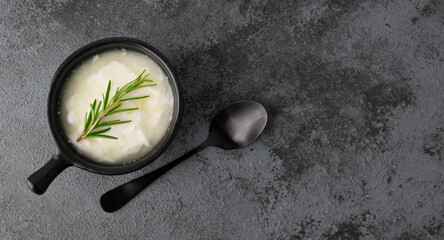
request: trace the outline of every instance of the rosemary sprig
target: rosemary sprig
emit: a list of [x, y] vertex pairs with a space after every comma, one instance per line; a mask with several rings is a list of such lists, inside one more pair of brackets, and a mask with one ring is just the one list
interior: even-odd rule
[[146, 79], [149, 74], [144, 75], [145, 69], [138, 77], [125, 85], [121, 88], [118, 87], [113, 97], [110, 98], [111, 80], [109, 82], [105, 94], [102, 93], [102, 100], [98, 102], [96, 98], [90, 105], [90, 111], [85, 113], [85, 122], [83, 132], [75, 141], [79, 142], [83, 139], [92, 138], [100, 138], [117, 139], [117, 137], [104, 134], [112, 128], [109, 126], [131, 122], [131, 120], [124, 121], [120, 120], [103, 121], [106, 116], [121, 112], [137, 110], [139, 107], [119, 109], [122, 102], [146, 98], [149, 97], [148, 95], [128, 98], [122, 98], [127, 94], [137, 89], [147, 87], [156, 86], [156, 84], [148, 84], [142, 85], [142, 83], [148, 82], [152, 82], [152, 80]]

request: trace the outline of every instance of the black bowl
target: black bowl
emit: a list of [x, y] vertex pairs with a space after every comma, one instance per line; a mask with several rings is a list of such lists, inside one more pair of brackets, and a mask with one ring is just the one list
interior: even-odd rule
[[[177, 130], [180, 123], [183, 105], [181, 97], [180, 90], [175, 72], [165, 57], [151, 45], [136, 39], [129, 38], [114, 37], [99, 40], [91, 43], [79, 49], [70, 55], [60, 66], [53, 77], [49, 94], [47, 106], [47, 111], [49, 124], [54, 141], [55, 140], [58, 150], [56, 154], [40, 169], [31, 175], [28, 179], [28, 186], [35, 194], [43, 194], [54, 179], [65, 169], [70, 166], [75, 166], [94, 173], [109, 175], [114, 175], [123, 174], [135, 171], [147, 165], [152, 162], [162, 153], [163, 153], [171, 142]], [[170, 84], [175, 102], [174, 107], [173, 116], [168, 129], [162, 140], [151, 151], [141, 158], [126, 164], [114, 165], [97, 162], [78, 152], [68, 140], [64, 133], [59, 117], [60, 105], [62, 95], [62, 91], [68, 77], [77, 66], [87, 59], [95, 55], [109, 50], [122, 48], [135, 51], [146, 55], [159, 65], [166, 75]]]

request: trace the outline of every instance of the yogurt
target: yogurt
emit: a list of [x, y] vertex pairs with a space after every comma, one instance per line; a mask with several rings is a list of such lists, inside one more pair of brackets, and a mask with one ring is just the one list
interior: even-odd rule
[[[65, 134], [69, 140], [81, 154], [85, 155], [98, 162], [110, 164], [123, 164], [136, 160], [149, 152], [160, 142], [166, 133], [172, 118], [174, 105], [174, 100], [171, 87], [165, 74], [162, 70], [152, 59], [138, 52], [122, 49], [120, 50], [113, 50], [96, 55], [84, 62], [75, 69], [69, 77], [62, 96], [60, 117]], [[83, 139], [79, 142], [75, 141], [83, 132], [85, 113], [90, 111], [90, 105], [95, 99], [102, 100], [102, 93], [105, 93], [109, 80], [111, 80], [110, 99], [114, 94], [116, 89], [135, 79], [143, 70], [149, 74], [148, 78], [157, 86], [141, 88], [127, 94], [124, 98], [127, 98], [150, 95], [146, 98], [122, 102], [120, 109], [138, 107], [138, 110], [113, 114], [104, 118], [104, 121], [120, 120], [125, 121], [130, 120], [132, 122], [110, 126], [111, 130], [105, 133], [119, 139], [91, 138]]]

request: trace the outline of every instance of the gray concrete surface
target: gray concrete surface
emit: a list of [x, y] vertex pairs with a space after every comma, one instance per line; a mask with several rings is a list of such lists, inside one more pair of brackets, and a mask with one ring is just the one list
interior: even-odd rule
[[[439, 0], [351, 1], [330, 0], [272, 1], [6, 1], [1, 2], [0, 14], [0, 239], [367, 239], [444, 239], [444, 2]], [[178, 68], [186, 106], [183, 122], [177, 137], [164, 155], [151, 165], [135, 173], [119, 176], [101, 176], [73, 168], [66, 169], [42, 197], [27, 190], [25, 179], [48, 160], [55, 151], [46, 120], [45, 109], [50, 79], [58, 66], [69, 54], [86, 43], [109, 36], [135, 37], [154, 45]], [[102, 212], [98, 198], [109, 189], [156, 168], [179, 156], [205, 139], [209, 120], [218, 109], [243, 98], [264, 103], [269, 112], [269, 123], [261, 138], [246, 149], [230, 151], [209, 148], [190, 159], [153, 184], [126, 207], [113, 214]]]

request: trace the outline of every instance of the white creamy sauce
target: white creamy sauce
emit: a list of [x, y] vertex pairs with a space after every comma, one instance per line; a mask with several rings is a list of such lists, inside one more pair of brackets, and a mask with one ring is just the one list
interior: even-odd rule
[[[73, 71], [69, 78], [62, 97], [61, 112], [61, 120], [66, 135], [79, 152], [97, 161], [112, 164], [120, 164], [132, 161], [146, 154], [162, 140], [169, 126], [173, 113], [174, 101], [171, 88], [164, 73], [158, 65], [145, 55], [129, 50], [113, 50], [95, 56], [83, 63]], [[116, 89], [135, 79], [144, 69], [149, 74], [148, 79], [152, 80], [157, 86], [138, 89], [126, 95], [125, 98], [149, 95], [148, 98], [122, 102], [121, 108], [128, 108], [139, 107], [139, 110], [118, 113], [105, 117], [105, 121], [120, 119], [121, 121], [131, 120], [131, 122], [112, 126], [106, 135], [117, 136], [117, 140], [101, 138], [93, 138], [83, 139], [79, 142], [74, 141], [81, 135], [83, 130], [85, 113], [90, 111], [90, 105], [95, 99], [102, 100], [102, 93], [105, 93], [109, 80], [111, 80], [110, 99], [114, 94]]]

